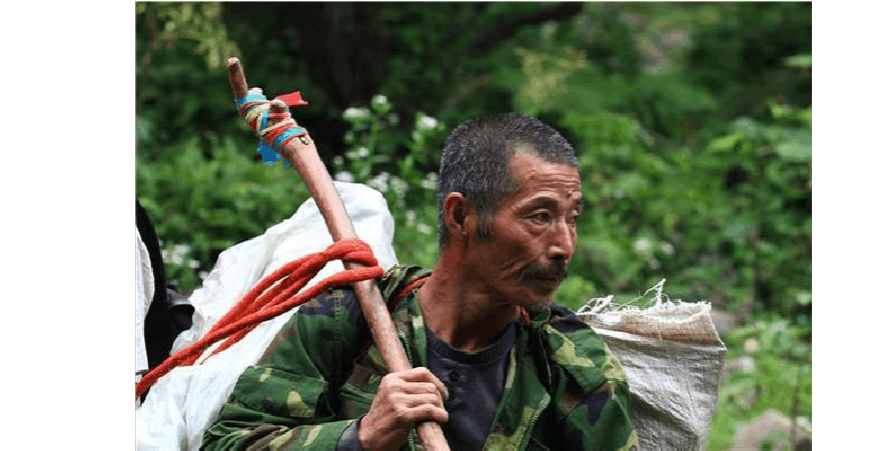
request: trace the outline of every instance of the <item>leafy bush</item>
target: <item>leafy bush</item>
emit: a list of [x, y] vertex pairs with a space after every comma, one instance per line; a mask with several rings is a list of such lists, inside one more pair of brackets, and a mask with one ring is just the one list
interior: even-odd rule
[[349, 146], [343, 157], [334, 157], [335, 179], [364, 183], [380, 191], [387, 201], [396, 226], [394, 244], [396, 255], [401, 263], [418, 265], [429, 268], [433, 267], [439, 252], [437, 241], [437, 224], [438, 210], [436, 202], [437, 172], [426, 171], [420, 168], [436, 167], [440, 158], [440, 145], [445, 140], [446, 129], [443, 123], [421, 112], [416, 113], [411, 123], [403, 124], [385, 95], [375, 95], [368, 107], [351, 107], [344, 112], [344, 118], [351, 124], [344, 140]]
[[775, 316], [766, 316], [729, 335], [726, 340], [729, 351], [728, 359], [736, 359], [743, 356], [752, 358], [753, 367], [727, 377], [720, 389], [718, 408], [708, 438], [707, 449], [729, 449], [734, 442], [738, 430], [768, 409], [779, 410], [799, 423], [810, 424], [812, 407], [811, 346], [808, 341], [810, 327], [792, 324], [788, 319]]
[[[281, 163], [260, 163], [252, 159], [255, 149], [228, 138], [218, 139], [212, 137], [206, 146], [198, 136], [169, 149], [161, 159], [153, 161], [137, 153], [137, 188], [138, 198], [147, 211], [162, 242], [167, 277], [184, 294], [190, 293], [200, 282], [202, 273], [211, 270], [219, 253], [237, 243], [261, 234], [269, 227], [291, 216], [301, 202], [309, 197], [309, 192], [290, 167], [283, 167]], [[212, 155], [213, 159], [204, 158], [205, 153]]]

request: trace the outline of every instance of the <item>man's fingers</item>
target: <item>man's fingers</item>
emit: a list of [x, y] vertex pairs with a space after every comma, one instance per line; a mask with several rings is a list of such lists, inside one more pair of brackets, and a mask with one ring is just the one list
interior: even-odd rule
[[403, 394], [399, 396], [403, 404], [407, 407], [412, 408], [427, 404], [443, 408], [443, 400], [439, 393], [435, 392], [434, 393], [426, 392], [427, 393], [415, 394]]
[[413, 407], [408, 408], [403, 411], [402, 419], [408, 424], [413, 424], [426, 421], [435, 421], [442, 424], [447, 422], [449, 418], [448, 412], [444, 409], [428, 403]]
[[418, 367], [407, 371], [399, 373], [397, 373], [404, 381], [411, 382], [427, 382], [435, 385], [440, 392], [444, 400], [448, 400], [449, 394], [445, 385], [425, 367]]
[[428, 393], [443, 397], [443, 392], [437, 384], [429, 382], [407, 382], [403, 387], [404, 393], [411, 394], [424, 394]]
[[382, 378], [369, 411], [360, 425], [360, 442], [372, 449], [389, 447], [392, 442], [399, 444], [404, 440], [410, 428], [417, 423], [431, 421], [446, 423], [449, 417], [444, 407], [445, 398], [449, 395], [446, 388], [427, 368], [420, 367], [410, 370], [388, 374]]

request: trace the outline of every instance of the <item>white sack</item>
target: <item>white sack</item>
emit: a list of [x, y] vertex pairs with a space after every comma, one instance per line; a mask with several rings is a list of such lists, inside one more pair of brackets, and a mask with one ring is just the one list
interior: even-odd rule
[[[236, 344], [200, 365], [177, 368], [156, 382], [149, 392], [144, 403], [136, 410], [136, 428], [137, 450], [151, 450], [198, 449], [204, 432], [219, 412], [232, 390], [238, 377], [246, 367], [256, 363], [276, 334], [296, 309], [259, 325]], [[220, 254], [214, 268], [201, 287], [190, 296], [189, 303], [195, 307], [192, 327], [179, 335], [173, 346], [172, 354], [196, 341], [261, 279], [289, 262], [308, 254], [325, 250], [333, 241], [312, 198], [302, 204], [292, 217], [270, 228], [262, 235], [236, 245]], [[358, 236], [370, 245], [381, 267], [387, 269], [398, 263], [392, 245], [394, 225], [385, 200], [379, 192], [360, 184], [335, 182]], [[344, 270], [343, 263], [336, 261], [328, 264], [305, 287], [311, 287], [324, 278]], [[202, 358], [210, 354], [214, 347], [206, 351]]]
[[655, 304], [649, 308], [621, 307], [611, 302], [611, 297], [598, 299], [581, 309], [578, 316], [595, 330], [621, 362], [629, 381], [631, 396], [632, 420], [639, 438], [640, 450], [686, 450], [705, 449], [708, 430], [716, 409], [721, 373], [726, 350], [715, 329], [710, 314], [711, 305], [707, 302], [691, 303], [663, 301], [660, 293], [663, 281], [655, 287], [658, 291]]

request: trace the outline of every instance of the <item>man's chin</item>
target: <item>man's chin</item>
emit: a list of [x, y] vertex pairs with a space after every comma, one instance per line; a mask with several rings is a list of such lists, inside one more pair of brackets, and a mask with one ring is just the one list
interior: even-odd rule
[[527, 296], [518, 299], [518, 304], [522, 307], [530, 309], [538, 307], [548, 307], [553, 301], [555, 294], [555, 290], [530, 290]]
[[562, 279], [544, 279], [537, 278], [533, 279], [528, 279], [525, 284], [531, 293], [534, 300], [539, 300], [548, 305], [554, 297], [555, 293], [563, 281]]

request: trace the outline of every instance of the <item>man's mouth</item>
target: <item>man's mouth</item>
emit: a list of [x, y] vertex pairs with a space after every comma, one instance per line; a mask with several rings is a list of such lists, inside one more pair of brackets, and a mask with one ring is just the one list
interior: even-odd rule
[[559, 277], [539, 276], [534, 276], [533, 279], [546, 282], [550, 282], [559, 283], [563, 281], [563, 278]]
[[566, 268], [557, 265], [543, 268], [535, 264], [526, 267], [522, 274], [522, 277], [528, 279], [534, 279], [552, 282], [557, 282], [559, 283], [565, 279], [568, 274]]

